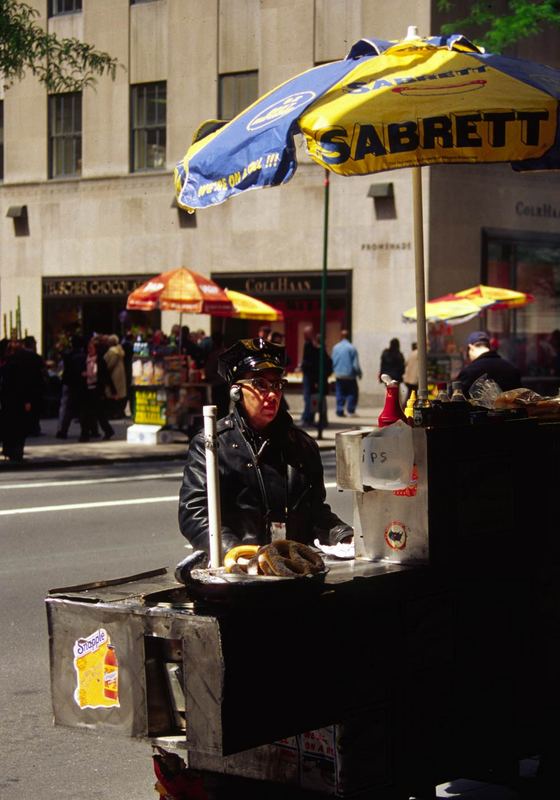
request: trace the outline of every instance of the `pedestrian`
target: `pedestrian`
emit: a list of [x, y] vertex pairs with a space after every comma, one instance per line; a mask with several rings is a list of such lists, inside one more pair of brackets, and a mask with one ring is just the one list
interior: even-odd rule
[[359, 362], [358, 350], [349, 340], [349, 331], [343, 328], [340, 333], [340, 340], [332, 349], [332, 364], [335, 377], [336, 403], [336, 416], [341, 417], [355, 415], [359, 396], [358, 381], [362, 376], [362, 371]]
[[[295, 425], [290, 415], [281, 409], [280, 400], [285, 383], [283, 378], [285, 359], [284, 348], [258, 338], [239, 341], [220, 355], [218, 368], [230, 391], [234, 409], [217, 424], [217, 454], [220, 477], [221, 538], [225, 552], [240, 544], [266, 544], [271, 542], [273, 532], [283, 528], [284, 537], [312, 545], [315, 538], [332, 545], [352, 539], [353, 529], [334, 514], [327, 503], [320, 452], [315, 441]], [[196, 549], [209, 550], [209, 518], [205, 461], [206, 441], [204, 433], [200, 432], [190, 442], [179, 499], [179, 523], [181, 532]]]
[[132, 417], [133, 411], [133, 392], [132, 369], [132, 364], [134, 357], [134, 337], [131, 331], [127, 330], [122, 338], [120, 342], [124, 352], [124, 362], [126, 382], [126, 387], [127, 403], [125, 403], [125, 414]]
[[41, 436], [40, 418], [43, 407], [47, 384], [48, 374], [45, 362], [42, 356], [37, 353], [37, 343], [35, 337], [29, 335], [24, 337], [18, 351], [18, 357], [21, 361], [26, 374], [26, 379], [29, 385], [31, 408], [27, 418], [29, 427], [28, 436]]
[[[284, 334], [278, 331], [273, 331], [271, 330], [267, 338], [271, 343], [279, 345], [283, 347], [285, 346], [285, 338]], [[289, 411], [289, 405], [287, 401], [284, 392], [281, 399], [281, 410]], [[290, 366], [290, 359], [286, 352], [285, 354], [285, 371], [288, 371]]]
[[257, 333], [257, 337], [267, 340], [271, 341], [271, 336], [272, 330], [271, 326], [263, 324], [259, 328]]
[[[108, 348], [103, 357], [107, 366], [110, 379], [106, 386], [106, 401], [108, 406], [109, 412], [108, 416], [113, 419], [121, 419], [124, 415], [124, 411], [127, 399], [127, 387], [125, 363], [125, 351], [120, 343], [117, 335], [110, 335], [107, 340]], [[111, 393], [114, 387], [114, 394]]]
[[400, 348], [400, 341], [396, 338], [390, 339], [389, 347], [383, 350], [380, 362], [380, 369], [378, 377], [381, 383], [381, 375], [386, 374], [390, 376], [392, 380], [396, 381], [400, 384], [403, 378], [405, 367], [405, 360]]
[[302, 358], [299, 367], [302, 374], [303, 406], [303, 410], [300, 423], [304, 426], [312, 426], [314, 422], [314, 411], [312, 405], [312, 396], [317, 391], [319, 376], [319, 349], [315, 343], [315, 335], [313, 325], [306, 325], [303, 330], [304, 344]]
[[104, 433], [104, 440], [110, 440], [114, 435], [114, 430], [107, 419], [107, 409], [105, 400], [106, 394], [106, 387], [110, 386], [113, 393], [114, 391], [106, 363], [103, 356], [106, 349], [98, 337], [93, 337], [88, 341], [85, 369], [86, 390], [84, 394], [84, 400], [81, 407], [81, 425], [82, 431], [80, 437], [81, 442], [89, 441], [91, 435], [95, 436], [98, 423]]
[[418, 392], [418, 357], [417, 342], [413, 342], [411, 346], [411, 352], [406, 360], [403, 381], [407, 389], [407, 393], [405, 398], [405, 402], [408, 400], [413, 391]]
[[193, 359], [195, 368], [200, 369], [204, 366], [204, 351], [196, 344], [191, 335], [189, 326], [181, 326], [180, 346], [179, 350], [180, 354], [187, 356], [188, 359]]
[[82, 406], [85, 401], [85, 393], [86, 389], [85, 376], [86, 360], [85, 343], [83, 337], [78, 335], [72, 335], [70, 350], [63, 354], [62, 390], [61, 401], [59, 410], [58, 427], [55, 437], [66, 440], [71, 423], [75, 419], [82, 419]]
[[0, 365], [0, 424], [2, 443], [2, 453], [10, 462], [21, 463], [24, 459], [24, 452], [25, 440], [29, 430], [29, 417], [32, 406], [32, 396], [31, 385], [26, 372], [26, 358], [21, 356], [23, 348], [22, 342], [15, 339], [9, 340], [3, 339]]
[[488, 333], [483, 331], [476, 331], [468, 335], [466, 341], [467, 355], [469, 363], [461, 369], [456, 379], [461, 382], [463, 392], [465, 397], [469, 396], [468, 392], [475, 380], [483, 375], [496, 382], [503, 392], [521, 387], [521, 374], [519, 369], [490, 348], [490, 337]]

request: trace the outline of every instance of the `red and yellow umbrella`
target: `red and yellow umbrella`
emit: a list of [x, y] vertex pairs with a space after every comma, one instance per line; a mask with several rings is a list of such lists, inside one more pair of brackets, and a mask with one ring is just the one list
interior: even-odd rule
[[241, 319], [270, 321], [271, 322], [283, 320], [284, 316], [282, 311], [268, 304], [261, 300], [240, 292], [225, 288], [225, 293], [233, 305], [233, 312], [223, 316], [226, 316]]
[[457, 298], [466, 299], [486, 310], [513, 309], [524, 306], [534, 301], [534, 297], [530, 294], [500, 287], [494, 287], [483, 285], [478, 285], [454, 294]]
[[165, 272], [149, 280], [133, 291], [129, 296], [127, 302], [127, 310], [149, 311], [157, 309], [178, 311], [182, 313], [193, 313], [229, 316], [233, 314], [233, 305], [223, 289], [211, 279], [206, 277], [195, 271], [183, 267]]
[[[469, 321], [481, 313], [482, 307], [478, 304], [467, 298], [459, 297], [453, 293], [428, 301], [425, 305], [425, 314], [427, 322], [446, 322], [452, 325]], [[417, 312], [415, 306], [402, 313], [405, 321], [415, 322], [417, 319]]]
[[[427, 302], [425, 306], [426, 322], [446, 322], [452, 325], [460, 324], [471, 320], [486, 310], [515, 309], [534, 301], [534, 297], [530, 294], [503, 288], [478, 285], [468, 289], [445, 295]], [[416, 321], [417, 317], [416, 306], [403, 312], [403, 318], [407, 321]]]

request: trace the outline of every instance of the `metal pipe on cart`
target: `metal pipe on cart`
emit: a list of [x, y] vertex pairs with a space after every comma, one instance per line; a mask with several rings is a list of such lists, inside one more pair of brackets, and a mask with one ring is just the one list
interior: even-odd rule
[[418, 391], [417, 395], [420, 402], [428, 400], [427, 375], [427, 347], [425, 303], [426, 303], [424, 264], [423, 210], [422, 201], [422, 188], [421, 167], [412, 167], [413, 204], [414, 238], [415, 274], [416, 310], [417, 318], [418, 381]]
[[221, 527], [221, 516], [218, 463], [217, 453], [218, 445], [216, 429], [217, 407], [213, 405], [205, 405], [203, 407], [206, 465], [208, 512], [209, 518], [210, 568], [217, 568], [221, 566], [222, 558]]

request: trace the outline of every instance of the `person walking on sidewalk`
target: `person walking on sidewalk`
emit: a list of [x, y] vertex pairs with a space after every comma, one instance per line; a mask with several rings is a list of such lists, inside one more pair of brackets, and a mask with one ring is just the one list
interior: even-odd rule
[[381, 375], [388, 374], [392, 380], [396, 381], [400, 384], [403, 379], [405, 367], [405, 360], [400, 348], [400, 341], [396, 338], [390, 339], [389, 347], [383, 350], [380, 362], [380, 368], [378, 378], [381, 383]]
[[82, 406], [85, 401], [84, 395], [86, 390], [85, 380], [86, 358], [84, 337], [77, 335], [73, 335], [71, 341], [71, 349], [63, 355], [62, 393], [58, 421], [58, 427], [55, 438], [66, 439], [72, 422], [76, 418], [81, 419], [82, 413]]
[[[127, 399], [127, 388], [125, 364], [125, 352], [116, 335], [110, 335], [107, 339], [108, 348], [103, 357], [107, 366], [112, 385], [106, 385], [106, 404], [110, 411], [109, 416], [114, 419], [120, 419], [124, 416], [124, 412]], [[114, 388], [114, 395], [111, 391], [112, 386]]]
[[110, 386], [112, 393], [115, 392], [103, 354], [99, 340], [94, 337], [88, 342], [85, 373], [86, 389], [80, 417], [82, 432], [79, 440], [83, 442], [89, 441], [90, 436], [95, 429], [98, 423], [103, 431], [105, 440], [111, 439], [114, 435], [114, 430], [108, 420], [105, 399], [106, 387]]
[[335, 378], [336, 402], [336, 413], [337, 417], [354, 416], [357, 407], [359, 390], [358, 389], [358, 381], [362, 376], [362, 371], [359, 362], [358, 350], [349, 340], [349, 330], [343, 329], [340, 334], [341, 339], [332, 349], [332, 361]]
[[22, 355], [22, 343], [18, 340], [10, 340], [4, 339], [1, 344], [0, 355], [0, 437], [2, 441], [2, 453], [9, 461], [20, 463], [24, 460], [24, 447], [29, 428], [29, 417], [32, 406], [32, 388], [26, 368], [27, 364], [25, 359]]
[[319, 377], [319, 349], [315, 343], [315, 337], [314, 330], [312, 325], [308, 325], [303, 329], [304, 342], [302, 359], [300, 365], [300, 369], [302, 373], [303, 395], [303, 410], [301, 420], [302, 426], [311, 426], [314, 422], [314, 412], [312, 406], [312, 395], [317, 392]]

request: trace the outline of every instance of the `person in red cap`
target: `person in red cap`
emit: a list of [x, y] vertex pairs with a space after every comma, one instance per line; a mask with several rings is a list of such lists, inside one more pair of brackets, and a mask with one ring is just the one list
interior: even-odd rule
[[467, 354], [469, 362], [459, 373], [456, 380], [461, 382], [463, 393], [468, 397], [468, 391], [475, 380], [484, 375], [493, 380], [499, 385], [502, 391], [508, 391], [521, 386], [521, 374], [518, 368], [502, 357], [490, 347], [490, 335], [483, 331], [476, 331], [468, 335], [466, 340]]
[[[327, 503], [320, 452], [316, 442], [296, 424], [281, 402], [284, 387], [285, 347], [260, 338], [240, 340], [219, 356], [218, 371], [230, 387], [230, 395], [233, 405], [231, 412], [217, 423], [218, 452], [223, 551], [227, 551], [241, 544], [265, 545], [271, 541], [273, 531], [284, 531], [285, 538], [312, 545], [316, 537], [324, 544], [334, 545], [352, 538], [354, 530], [335, 514]], [[196, 550], [209, 551], [209, 521], [206, 485], [205, 440], [203, 431], [190, 441], [179, 500], [179, 529]]]

